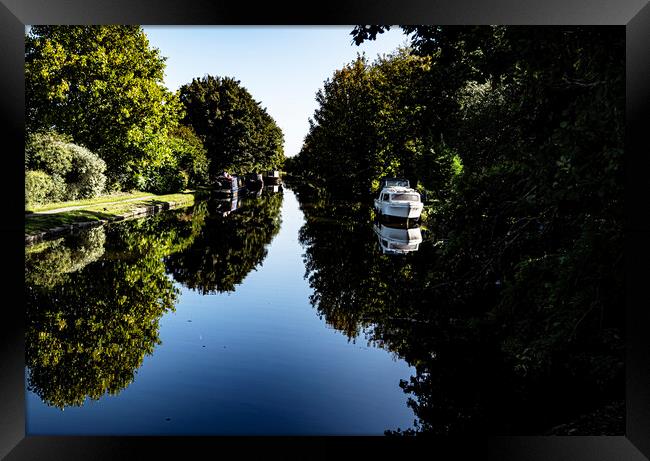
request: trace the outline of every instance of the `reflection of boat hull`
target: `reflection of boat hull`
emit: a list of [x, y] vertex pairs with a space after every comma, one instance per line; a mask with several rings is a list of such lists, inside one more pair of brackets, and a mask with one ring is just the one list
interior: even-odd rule
[[380, 215], [409, 219], [417, 219], [420, 217], [423, 207], [423, 203], [419, 202], [388, 202], [375, 199], [374, 204], [375, 204], [375, 208]]
[[253, 180], [249, 180], [245, 183], [246, 188], [253, 190], [257, 190], [261, 189], [264, 185], [263, 181]]
[[388, 226], [382, 223], [377, 223], [372, 227], [378, 237], [379, 244], [380, 248], [384, 254], [404, 254], [419, 250], [419, 245], [422, 241], [421, 231], [419, 227], [397, 226]]
[[224, 217], [235, 211], [240, 208], [242, 199], [240, 195], [236, 194], [226, 198], [224, 198], [217, 201], [217, 209], [221, 214]]
[[275, 184], [277, 185], [270, 184], [272, 185], [267, 184], [264, 189], [268, 192], [274, 193], [281, 192], [282, 190], [282, 185], [280, 184]]
[[254, 191], [260, 190], [264, 185], [264, 182], [261, 174], [251, 174], [246, 177], [245, 184], [246, 187], [251, 190]]

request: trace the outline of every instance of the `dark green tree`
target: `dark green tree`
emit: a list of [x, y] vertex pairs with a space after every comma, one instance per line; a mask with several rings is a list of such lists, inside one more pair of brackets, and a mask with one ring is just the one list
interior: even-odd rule
[[284, 159], [282, 132], [273, 119], [237, 80], [227, 77], [215, 77], [208, 75], [202, 78], [196, 78], [190, 83], [182, 86], [180, 90], [180, 99], [185, 107], [186, 115], [182, 122], [191, 127], [201, 138], [206, 148], [209, 161], [209, 175], [212, 180], [224, 170], [236, 174], [240, 174], [279, 168]]
[[358, 195], [376, 191], [382, 176], [404, 176], [410, 179], [415, 187], [418, 183], [439, 195], [447, 193], [453, 172], [455, 153], [442, 142], [441, 129], [442, 111], [449, 111], [447, 98], [431, 97], [432, 77], [443, 80], [433, 59], [428, 56], [416, 56], [405, 48], [390, 55], [381, 57], [371, 64], [362, 56], [334, 74], [317, 94], [316, 98], [319, 105], [310, 124], [310, 129], [300, 153], [290, 164], [291, 172], [327, 185], [330, 191], [338, 190]]

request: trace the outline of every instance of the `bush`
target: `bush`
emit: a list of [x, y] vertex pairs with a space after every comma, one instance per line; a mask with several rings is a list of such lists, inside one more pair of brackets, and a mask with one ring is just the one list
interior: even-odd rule
[[104, 174], [106, 167], [105, 162], [86, 148], [72, 144], [66, 145], [72, 154], [72, 169], [68, 176], [68, 188], [67, 198], [71, 200], [85, 198], [92, 198], [101, 194], [104, 190], [106, 183], [106, 178]]
[[54, 175], [63, 178], [69, 173], [72, 168], [72, 154], [66, 146], [73, 141], [70, 137], [53, 132], [38, 132], [29, 135], [26, 141], [25, 154], [25, 170], [40, 170], [52, 176]]
[[201, 140], [196, 134], [194, 130], [190, 127], [179, 125], [170, 133], [170, 146], [181, 169], [187, 172], [188, 179], [188, 183], [193, 187], [206, 184], [208, 180], [209, 161], [207, 157], [207, 152]]
[[25, 179], [25, 202], [26, 206], [37, 205], [51, 202], [60, 201], [64, 197], [66, 190], [65, 185], [60, 178], [55, 178], [42, 171], [27, 171]]
[[53, 132], [40, 132], [29, 135], [26, 143], [25, 156], [25, 166], [26, 170], [40, 173], [35, 175], [31, 173], [29, 188], [26, 183], [26, 200], [33, 204], [95, 197], [103, 192], [106, 184], [106, 178], [104, 174], [106, 167], [105, 162], [95, 154], [84, 147], [72, 143], [69, 137]]
[[148, 190], [157, 194], [162, 194], [178, 192], [187, 188], [188, 182], [188, 174], [177, 167], [172, 165], [166, 165], [154, 171], [149, 180]]

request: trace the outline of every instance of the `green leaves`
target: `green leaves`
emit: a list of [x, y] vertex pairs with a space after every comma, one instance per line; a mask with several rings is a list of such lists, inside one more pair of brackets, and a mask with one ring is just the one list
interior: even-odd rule
[[432, 80], [439, 78], [438, 69], [433, 67], [431, 57], [414, 55], [407, 49], [400, 49], [390, 55], [381, 57], [371, 64], [362, 56], [335, 72], [331, 79], [325, 81], [322, 89], [317, 92], [316, 99], [319, 105], [310, 124], [310, 129], [300, 154], [291, 164], [293, 172], [328, 185], [328, 190], [346, 193], [365, 194], [376, 189], [377, 178], [388, 175], [407, 176], [413, 183], [424, 182], [427, 188], [437, 190], [446, 188], [451, 166], [451, 157], [444, 157], [450, 150], [441, 149], [435, 165], [423, 161], [434, 146], [438, 149], [440, 142], [435, 132], [441, 128], [437, 120], [446, 109], [446, 102], [439, 103], [442, 99], [431, 100]]
[[33, 26], [26, 40], [25, 69], [26, 84], [27, 130], [31, 132], [51, 128], [71, 136], [75, 141], [98, 153], [107, 164], [107, 173], [111, 182], [119, 181], [124, 186], [130, 186], [133, 165], [143, 166], [161, 154], [150, 142], [140, 140], [148, 133], [164, 135], [168, 127], [177, 124], [180, 117], [180, 104], [163, 85], [164, 60], [156, 49], [150, 49], [145, 34], [139, 26]]
[[225, 170], [235, 174], [258, 172], [279, 168], [284, 160], [282, 132], [273, 119], [238, 81], [228, 77], [214, 77], [209, 75], [180, 87], [179, 96], [185, 110], [184, 123], [192, 128], [204, 143], [209, 164], [209, 175], [213, 179]]

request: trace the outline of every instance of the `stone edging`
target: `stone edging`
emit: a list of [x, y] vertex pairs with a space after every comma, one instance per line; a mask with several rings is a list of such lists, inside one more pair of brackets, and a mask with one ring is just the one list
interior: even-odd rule
[[170, 202], [166, 202], [161, 204], [149, 205], [137, 208], [129, 212], [106, 219], [102, 219], [93, 221], [77, 222], [62, 226], [60, 226], [35, 234], [25, 234], [25, 245], [30, 245], [38, 242], [74, 232], [80, 229], [100, 226], [112, 222], [120, 221], [132, 218], [156, 214], [158, 212], [175, 208], [182, 206], [185, 203]]

